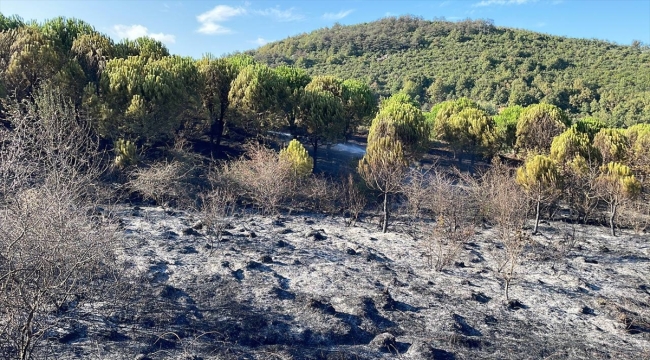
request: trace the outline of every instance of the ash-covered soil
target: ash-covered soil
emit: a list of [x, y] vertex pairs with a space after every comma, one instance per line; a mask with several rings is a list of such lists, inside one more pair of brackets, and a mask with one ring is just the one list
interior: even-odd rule
[[[553, 223], [541, 225], [541, 234], [533, 236], [511, 287], [509, 303], [504, 300], [504, 282], [496, 274], [495, 254], [500, 250], [490, 229], [476, 229], [475, 239], [465, 245], [454, 265], [439, 273], [430, 267], [423, 241], [407, 233], [408, 225], [396, 219], [388, 234], [381, 233], [377, 224], [370, 218], [347, 228], [343, 218], [318, 215], [242, 216], [229, 219], [230, 224], [221, 242], [213, 242], [197, 224], [197, 215], [154, 207], [118, 207], [111, 215], [120, 221], [124, 247], [118, 256], [127, 270], [128, 286], [110, 301], [83, 304], [67, 327], [56, 330], [46, 343], [61, 358], [140, 359], [603, 359], [638, 359], [650, 357], [650, 249], [648, 235], [635, 235], [629, 232], [616, 237], [607, 236], [604, 228]], [[564, 237], [575, 229], [578, 245], [560, 257]]]

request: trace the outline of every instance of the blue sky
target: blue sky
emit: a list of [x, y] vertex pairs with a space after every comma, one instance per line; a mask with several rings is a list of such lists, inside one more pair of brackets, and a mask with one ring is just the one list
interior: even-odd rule
[[165, 43], [172, 53], [196, 57], [208, 52], [218, 55], [255, 48], [262, 44], [339, 23], [350, 24], [369, 22], [383, 17], [409, 14], [431, 19], [443, 17], [451, 21], [473, 18], [493, 19], [497, 26], [521, 28], [563, 36], [602, 39], [624, 44], [637, 40], [650, 45], [650, 0], [465, 0], [459, 1], [441, 0], [398, 1], [376, 0], [323, 1], [319, 0], [293, 1], [220, 1], [198, 0], [189, 1], [91, 0], [0, 0], [0, 12], [6, 15], [16, 14], [27, 20], [34, 19], [40, 21], [57, 16], [75, 17], [88, 22], [102, 32], [117, 40], [126, 37], [151, 36]]

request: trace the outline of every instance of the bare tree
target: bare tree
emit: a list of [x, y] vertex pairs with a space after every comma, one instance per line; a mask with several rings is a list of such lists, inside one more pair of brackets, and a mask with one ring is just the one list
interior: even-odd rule
[[65, 319], [65, 315], [79, 307], [80, 303], [105, 293], [105, 287], [113, 282], [115, 265], [113, 250], [116, 244], [114, 228], [102, 218], [94, 218], [89, 209], [93, 207], [99, 176], [103, 170], [101, 153], [97, 151], [97, 143], [89, 129], [88, 123], [75, 110], [71, 102], [49, 83], [34, 94], [34, 100], [10, 105], [8, 115], [11, 127], [2, 131], [0, 146], [0, 176], [2, 196], [0, 206], [0, 332], [0, 352], [10, 358], [29, 359], [36, 353], [42, 340], [52, 328]]
[[348, 218], [346, 221], [346, 226], [354, 226], [360, 215], [364, 209], [367, 203], [366, 198], [357, 185], [352, 174], [348, 174], [348, 177], [342, 180], [341, 188], [342, 190], [342, 199], [343, 211], [348, 214]]
[[494, 248], [492, 253], [497, 264], [496, 274], [504, 279], [504, 294], [507, 301], [509, 298], [509, 291], [511, 283], [516, 275], [516, 269], [520, 262], [525, 246], [530, 240], [529, 236], [523, 231], [529, 208], [526, 196], [514, 180], [513, 170], [498, 162], [493, 162], [492, 167], [477, 180], [468, 177], [464, 178], [470, 183], [475, 199], [482, 205], [480, 209], [482, 217], [493, 225], [499, 243]]
[[[456, 184], [452, 178], [438, 169], [434, 168], [432, 170], [424, 172], [414, 169], [409, 172], [403, 185], [401, 193], [406, 197], [406, 204], [409, 216], [415, 225], [422, 228], [422, 244], [429, 263], [436, 271], [442, 271], [456, 260], [464, 246], [474, 235], [474, 219], [471, 214], [472, 204], [471, 198], [462, 185]], [[432, 215], [435, 219], [435, 226], [428, 225], [425, 219], [425, 215]], [[420, 232], [416, 229], [416, 237], [420, 238]]]
[[214, 241], [219, 242], [222, 238], [223, 232], [226, 228], [228, 223], [227, 219], [234, 214], [236, 208], [237, 194], [226, 187], [219, 187], [214, 189], [210, 192], [202, 196], [202, 204], [200, 210], [201, 221], [206, 230], [207, 235], [211, 238], [211, 250], [214, 250]]

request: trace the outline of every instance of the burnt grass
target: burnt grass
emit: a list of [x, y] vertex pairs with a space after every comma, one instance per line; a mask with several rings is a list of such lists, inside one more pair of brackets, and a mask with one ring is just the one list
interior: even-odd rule
[[483, 230], [471, 244], [466, 245], [456, 264], [439, 273], [429, 267], [418, 240], [399, 231], [406, 224], [397, 219], [389, 234], [380, 234], [377, 223], [371, 216], [355, 227], [345, 227], [343, 218], [312, 214], [275, 216], [243, 215], [231, 218], [229, 229], [221, 242], [213, 243], [197, 223], [195, 214], [152, 207], [123, 206], [112, 209], [110, 215], [120, 219], [124, 246], [119, 257], [125, 274], [120, 287], [106, 302], [87, 299], [82, 306], [67, 315], [66, 325], [49, 332], [40, 353], [62, 358], [147, 359], [375, 359], [379, 358], [446, 359], [484, 358], [489, 359], [636, 359], [646, 357], [650, 330], [650, 284], [647, 276], [650, 263], [647, 237], [628, 234], [611, 239], [603, 228], [583, 226], [584, 241], [563, 260], [552, 259], [553, 240], [547, 240], [561, 224], [547, 224], [530, 249], [512, 289], [512, 300], [504, 301], [501, 282], [493, 273], [490, 251], [491, 230]]

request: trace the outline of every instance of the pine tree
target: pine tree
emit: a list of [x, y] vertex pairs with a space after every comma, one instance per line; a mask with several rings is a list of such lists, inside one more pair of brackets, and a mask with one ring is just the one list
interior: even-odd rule
[[428, 135], [430, 131], [427, 123], [422, 112], [418, 107], [414, 106], [408, 97], [404, 97], [406, 94], [398, 94], [384, 101], [381, 105], [379, 112], [373, 121], [370, 128], [368, 138], [368, 144], [384, 137], [390, 137], [400, 142], [406, 158], [412, 160], [425, 150], [428, 143]]
[[290, 162], [295, 178], [303, 178], [308, 176], [312, 173], [314, 165], [313, 159], [301, 143], [297, 139], [292, 139], [286, 148], [281, 150], [279, 155], [282, 160]]
[[596, 180], [596, 184], [599, 198], [608, 204], [610, 216], [609, 214], [610, 231], [612, 236], [616, 236], [615, 227], [615, 223], [618, 209], [621, 203], [626, 200], [635, 198], [641, 192], [641, 183], [635, 177], [628, 166], [615, 162], [611, 162], [602, 166], [600, 170], [601, 173]]
[[548, 104], [537, 104], [526, 107], [520, 115], [517, 123], [516, 138], [516, 142], [515, 146], [517, 150], [531, 151], [537, 153], [547, 153], [554, 138], [565, 130], [570, 123], [568, 118], [564, 112], [556, 106]]
[[517, 171], [516, 181], [536, 203], [536, 209], [535, 224], [533, 233], [537, 233], [538, 229], [540, 214], [540, 206], [543, 202], [551, 200], [556, 197], [559, 193], [561, 182], [561, 175], [557, 163], [548, 156], [540, 155], [536, 155], [525, 162]]
[[383, 196], [383, 209], [384, 215], [382, 230], [387, 231], [389, 212], [388, 200], [390, 195], [399, 192], [403, 178], [409, 162], [413, 160], [424, 150], [428, 139], [429, 129], [421, 111], [412, 104], [408, 96], [400, 94], [390, 98], [382, 103], [381, 109], [373, 121], [369, 133], [366, 153], [359, 163], [358, 171], [370, 188], [381, 191]]
[[574, 128], [570, 128], [554, 138], [553, 139], [550, 148], [550, 155], [552, 159], [562, 163], [567, 163], [579, 156], [591, 163], [599, 163], [601, 158], [600, 154], [597, 149], [593, 147], [587, 134], [581, 133]]
[[387, 230], [389, 216], [388, 195], [399, 192], [404, 175], [408, 164], [405, 157], [402, 147], [401, 142], [390, 137], [383, 137], [368, 143], [366, 153], [359, 163], [358, 167], [358, 171], [369, 187], [380, 191], [383, 196], [383, 213], [382, 230], [385, 234]]
[[602, 128], [593, 138], [593, 146], [598, 149], [602, 157], [604, 163], [615, 162], [622, 162], [625, 158], [630, 148], [629, 140], [621, 129], [616, 129]]
[[135, 164], [137, 161], [136, 147], [134, 143], [128, 140], [120, 139], [115, 142], [114, 150], [116, 154], [114, 161], [116, 166], [119, 168], [123, 168], [127, 166]]
[[600, 120], [596, 118], [592, 117], [585, 117], [585, 118], [578, 120], [571, 126], [581, 133], [587, 134], [590, 140], [593, 140], [596, 134], [602, 129], [606, 128], [606, 124]]

